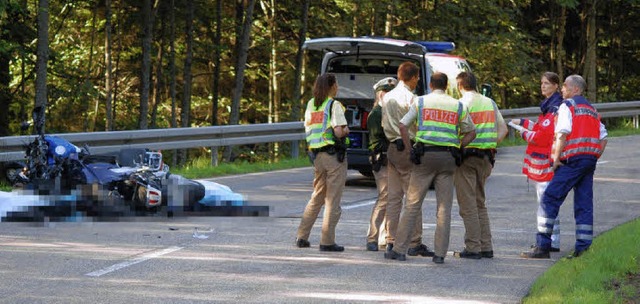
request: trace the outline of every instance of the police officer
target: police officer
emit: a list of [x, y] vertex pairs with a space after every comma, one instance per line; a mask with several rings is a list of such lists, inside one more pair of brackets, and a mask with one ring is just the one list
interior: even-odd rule
[[[382, 98], [382, 125], [385, 135], [390, 143], [387, 153], [388, 165], [388, 200], [386, 212], [387, 246], [389, 252], [393, 247], [403, 202], [403, 198], [408, 188], [412, 165], [409, 155], [411, 146], [404, 146], [400, 132], [400, 121], [409, 110], [415, 99], [413, 92], [417, 86], [419, 79], [419, 67], [413, 63], [408, 61], [402, 63], [399, 67], [397, 73], [399, 84]], [[409, 250], [408, 255], [433, 256], [433, 251], [430, 251], [426, 245], [422, 244], [422, 217], [421, 212], [412, 234], [412, 246]], [[409, 129], [409, 139], [415, 138], [415, 129]]]
[[387, 77], [378, 81], [373, 87], [375, 94], [374, 106], [368, 116], [367, 121], [367, 128], [369, 132], [369, 142], [370, 160], [372, 167], [378, 193], [377, 199], [372, 211], [367, 237], [366, 249], [369, 251], [378, 251], [379, 239], [386, 236], [385, 224], [384, 220], [386, 212], [388, 189], [388, 178], [386, 152], [389, 146], [389, 142], [384, 133], [381, 122], [382, 116], [382, 111], [379, 103], [383, 96], [397, 85], [397, 80], [392, 77]]
[[451, 210], [453, 199], [453, 175], [456, 168], [456, 159], [460, 154], [459, 149], [470, 143], [476, 136], [475, 127], [466, 108], [458, 101], [445, 93], [448, 81], [446, 74], [440, 73], [434, 73], [429, 81], [432, 93], [419, 97], [418, 101], [402, 119], [400, 128], [405, 145], [409, 145], [407, 127], [417, 123], [418, 128], [414, 156], [414, 161], [416, 165], [411, 172], [410, 183], [407, 194], [407, 203], [404, 207], [400, 221], [393, 250], [386, 254], [385, 258], [404, 260], [406, 251], [409, 244], [409, 236], [422, 209], [422, 203], [432, 182], [435, 186], [437, 205], [437, 222], [434, 239], [434, 245], [435, 255], [432, 261], [439, 264], [444, 263], [444, 258], [448, 249], [450, 232]]
[[593, 236], [593, 177], [597, 161], [604, 151], [607, 143], [607, 132], [596, 110], [582, 94], [586, 87], [586, 83], [580, 75], [571, 75], [566, 78], [562, 88], [563, 104], [559, 107], [555, 129], [556, 135], [552, 154], [554, 175], [543, 196], [542, 203], [538, 216], [538, 232], [536, 236], [536, 245], [530, 252], [524, 252], [520, 255], [525, 258], [546, 259], [550, 258], [551, 236], [554, 220], [557, 216], [559, 209], [569, 192], [574, 188], [574, 215], [576, 222], [576, 242], [572, 257], [577, 257], [584, 253], [591, 245]]
[[458, 167], [454, 175], [454, 181], [459, 208], [459, 212], [463, 220], [465, 228], [465, 247], [463, 251], [454, 253], [456, 257], [475, 259], [479, 259], [483, 257], [492, 258], [493, 252], [491, 231], [487, 208], [485, 204], [485, 183], [491, 172], [495, 158], [497, 144], [505, 137], [508, 131], [502, 116], [493, 100], [480, 94], [476, 91], [477, 83], [475, 76], [470, 72], [460, 72], [456, 78], [462, 97], [459, 101], [467, 106], [476, 128], [476, 138], [463, 149], [463, 160], [462, 165]]
[[[524, 165], [521, 171], [535, 184], [537, 201], [539, 206], [541, 205], [542, 196], [553, 176], [551, 153], [554, 137], [555, 115], [562, 102], [562, 96], [559, 92], [560, 84], [559, 76], [555, 73], [551, 72], [545, 72], [541, 78], [541, 93], [545, 98], [540, 105], [541, 113], [536, 122], [526, 119], [512, 119], [513, 124], [522, 126], [525, 130], [521, 134], [522, 138], [528, 143], [525, 153]], [[556, 218], [553, 225], [552, 240], [550, 251], [555, 252], [560, 251], [560, 223], [558, 218]]]
[[335, 244], [335, 229], [341, 214], [340, 202], [345, 184], [347, 171], [347, 163], [344, 159], [344, 151], [336, 150], [336, 144], [347, 136], [349, 132], [343, 106], [340, 102], [333, 99], [339, 88], [334, 74], [325, 74], [317, 77], [313, 91], [314, 97], [309, 101], [305, 113], [305, 122], [306, 140], [313, 155], [314, 171], [314, 191], [304, 211], [297, 233], [296, 246], [300, 248], [310, 247], [309, 236], [311, 230], [323, 205], [325, 207], [319, 249], [323, 251], [344, 251], [344, 247]]

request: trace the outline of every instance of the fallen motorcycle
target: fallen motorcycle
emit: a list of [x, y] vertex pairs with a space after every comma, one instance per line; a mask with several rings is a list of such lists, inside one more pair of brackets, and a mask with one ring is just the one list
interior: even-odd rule
[[[197, 182], [181, 178], [179, 187], [175, 187], [178, 176], [172, 176], [169, 172], [169, 167], [162, 162], [162, 153], [143, 149], [126, 149], [121, 151], [116, 155], [92, 155], [87, 147], [80, 148], [60, 137], [45, 135], [36, 137], [26, 150], [25, 167], [16, 180], [26, 189], [43, 191], [47, 194], [52, 193], [67, 193], [76, 189], [80, 189], [82, 185], [95, 185], [104, 190], [110, 197], [120, 199], [129, 204], [136, 210], [143, 209], [156, 211], [163, 205], [168, 205], [168, 200], [173, 198], [172, 192], [178, 188], [188, 196], [180, 195], [180, 205], [191, 206], [204, 197], [205, 191], [204, 186]], [[128, 166], [121, 166], [118, 159], [127, 162]]]

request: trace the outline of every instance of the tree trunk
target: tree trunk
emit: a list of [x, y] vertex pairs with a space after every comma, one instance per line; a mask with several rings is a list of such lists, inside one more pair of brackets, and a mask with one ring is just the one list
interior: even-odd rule
[[47, 104], [47, 65], [49, 54], [48, 50], [49, 44], [48, 38], [49, 20], [49, 0], [38, 0], [37, 27], [37, 48], [36, 71], [36, 76], [35, 87], [36, 91], [35, 98], [35, 109], [39, 110], [39, 116], [34, 123], [36, 126], [37, 132], [44, 134], [45, 130], [45, 115]]
[[193, 54], [193, 29], [194, 7], [193, 1], [187, 1], [187, 14], [185, 22], [186, 51], [183, 74], [184, 80], [183, 95], [181, 117], [181, 127], [190, 127], [191, 94], [192, 78], [191, 69]]
[[359, 21], [358, 17], [359, 11], [359, 4], [358, 2], [354, 2], [353, 7], [352, 30], [352, 37], [357, 37], [358, 35], [358, 27]]
[[[215, 46], [214, 59], [214, 71], [212, 89], [212, 102], [211, 125], [214, 126], [218, 125], [218, 118], [219, 86], [221, 57], [222, 15], [222, 0], [216, 0], [216, 19], [215, 23], [216, 29], [215, 35], [213, 38], [213, 45]], [[218, 166], [218, 147], [211, 147], [211, 166]]]
[[89, 106], [90, 102], [88, 92], [91, 90], [92, 86], [90, 79], [91, 75], [93, 60], [94, 56], [93, 55], [95, 36], [97, 30], [96, 25], [97, 14], [97, 10], [99, 3], [96, 2], [95, 6], [92, 13], [92, 32], [90, 41], [90, 45], [89, 58], [87, 66], [87, 70], [85, 75], [85, 79], [82, 84], [83, 90], [83, 98], [86, 105], [85, 118], [85, 123], [84, 130], [95, 131], [95, 125], [97, 118], [97, 112], [99, 104], [99, 99], [95, 99], [95, 103], [93, 119], [90, 125], [89, 121], [90, 117]]
[[[303, 89], [301, 83], [303, 64], [304, 52], [302, 48], [306, 38], [306, 34], [308, 23], [308, 13], [310, 0], [304, 0], [304, 1], [301, 7], [301, 27], [298, 36], [298, 48], [296, 56], [294, 82], [293, 88], [292, 113], [292, 121], [299, 121], [301, 118], [302, 91]], [[291, 152], [292, 158], [297, 158], [299, 154], [299, 145], [297, 141], [291, 143]]]
[[596, 82], [597, 78], [597, 53], [596, 55], [597, 42], [596, 31], [597, 33], [596, 20], [596, 16], [597, 12], [596, 7], [596, 0], [588, 0], [585, 9], [587, 12], [587, 16], [586, 20], [587, 24], [586, 39], [586, 57], [585, 59], [583, 75], [587, 83], [587, 89], [586, 96], [589, 101], [596, 102], [597, 92]]
[[222, 13], [222, 0], [216, 0], [216, 28], [215, 37], [213, 37], [213, 45], [215, 46], [214, 59], [214, 71], [212, 89], [212, 106], [211, 123], [213, 126], [218, 125], [218, 107], [219, 89], [220, 71], [221, 57], [222, 17], [221, 19]]
[[105, 0], [105, 92], [106, 98], [105, 103], [106, 121], [105, 130], [109, 131], [113, 130], [113, 119], [111, 113], [112, 110], [111, 81], [112, 83], [111, 74], [112, 65], [111, 58], [111, 0]]
[[6, 136], [10, 136], [9, 127], [9, 116], [10, 106], [12, 102], [12, 97], [10, 93], [9, 86], [11, 79], [9, 65], [11, 58], [11, 54], [3, 50], [0, 50], [0, 137]]
[[[176, 76], [175, 53], [176, 25], [175, 27], [175, 0], [170, 0], [169, 14], [170, 32], [169, 45], [170, 49], [169, 58], [169, 62], [170, 84], [169, 86], [171, 103], [171, 128], [178, 128], [177, 119], [177, 109]], [[176, 153], [173, 153], [172, 164], [174, 167], [178, 162], [178, 154], [176, 150]]]
[[149, 98], [151, 65], [151, 45], [153, 32], [151, 0], [142, 0], [142, 27], [143, 31], [142, 44], [142, 60], [140, 85], [140, 102], [139, 125], [139, 129], [148, 129]]
[[384, 36], [388, 37], [392, 37], [393, 25], [394, 12], [396, 4], [395, 0], [388, 4], [385, 25], [385, 31]]
[[160, 34], [159, 40], [160, 40], [157, 57], [156, 67], [156, 71], [154, 88], [154, 101], [152, 110], [151, 115], [151, 128], [157, 128], [157, 116], [158, 108], [162, 101], [164, 82], [163, 68], [165, 35], [164, 36], [165, 26], [165, 18], [161, 18], [161, 25]]
[[566, 29], [567, 15], [567, 8], [564, 6], [562, 6], [558, 24], [558, 29], [556, 34], [557, 40], [556, 62], [556, 68], [561, 82], [564, 80], [564, 61], [566, 53], [563, 46], [565, 33]]
[[[248, 55], [248, 50], [250, 42], [251, 34], [252, 17], [255, 4], [255, 0], [249, 0], [248, 6], [244, 18], [244, 22], [242, 30], [240, 45], [235, 69], [236, 73], [235, 78], [230, 119], [229, 125], [235, 125], [239, 123], [239, 113], [244, 81], [244, 71]], [[226, 147], [224, 156], [226, 161], [230, 161], [231, 157], [231, 147]]]
[[175, 0], [171, 0], [170, 4], [169, 13], [170, 33], [169, 44], [170, 48], [169, 59], [170, 86], [171, 112], [171, 128], [178, 128], [177, 120], [177, 116], [176, 79], [175, 51], [176, 28], [175, 25]]

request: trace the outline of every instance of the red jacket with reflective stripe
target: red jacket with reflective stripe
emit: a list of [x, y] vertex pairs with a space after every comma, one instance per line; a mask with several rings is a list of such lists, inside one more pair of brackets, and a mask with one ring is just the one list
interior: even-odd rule
[[526, 151], [526, 155], [522, 172], [532, 180], [539, 182], [550, 181], [553, 176], [551, 153], [551, 149], [554, 137], [554, 113], [550, 113], [542, 114], [538, 117], [537, 124], [528, 120], [524, 120], [523, 126], [532, 131], [525, 131], [523, 137], [528, 143]]
[[592, 105], [582, 96], [575, 96], [574, 98], [565, 100], [565, 104], [570, 108], [572, 119], [572, 131], [567, 137], [565, 147], [560, 156], [560, 160], [565, 160], [578, 155], [591, 155], [599, 157], [602, 152], [600, 142], [600, 116]]

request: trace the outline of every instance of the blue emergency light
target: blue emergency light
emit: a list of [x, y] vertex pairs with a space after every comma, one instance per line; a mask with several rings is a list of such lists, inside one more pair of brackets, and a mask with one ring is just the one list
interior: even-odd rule
[[455, 43], [453, 42], [430, 41], [429, 41], [417, 41], [415, 42], [427, 48], [428, 52], [444, 53], [448, 53], [454, 50], [455, 48]]

